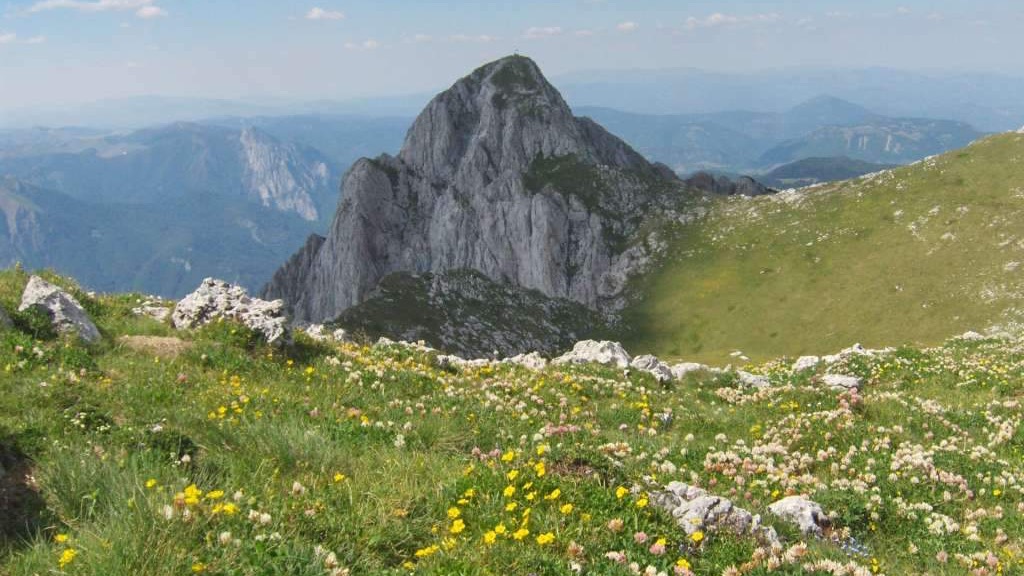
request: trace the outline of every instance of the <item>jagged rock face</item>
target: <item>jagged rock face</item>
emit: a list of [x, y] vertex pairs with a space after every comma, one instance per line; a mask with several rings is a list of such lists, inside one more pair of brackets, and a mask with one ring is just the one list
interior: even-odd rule
[[243, 184], [248, 193], [257, 197], [263, 206], [283, 212], [295, 212], [305, 220], [314, 221], [320, 218], [311, 192], [325, 186], [330, 173], [325, 162], [309, 162], [299, 156], [293, 145], [284, 145], [256, 129], [248, 128], [241, 131], [239, 139], [243, 161]]
[[511, 56], [480, 68], [434, 99], [414, 123], [398, 156], [358, 161], [344, 178], [342, 200], [326, 240], [312, 241], [277, 273], [264, 292], [267, 297], [284, 298], [297, 322], [317, 322], [335, 318], [346, 309], [363, 301], [384, 277], [394, 272], [441, 272], [457, 269], [477, 270], [492, 280], [540, 291], [544, 296], [570, 299], [591, 307], [615, 298], [625, 284], [624, 279], [645, 259], [620, 244], [637, 230], [642, 219], [668, 187], [678, 185], [668, 170], [648, 164], [640, 155], [588, 119], [577, 119], [530, 59]]
[[96, 343], [102, 338], [98, 329], [79, 302], [71, 295], [54, 285], [37, 276], [32, 276], [27, 284], [22, 296], [19, 311], [24, 311], [30, 308], [38, 309], [49, 316], [54, 327], [58, 332], [75, 334], [87, 343]]

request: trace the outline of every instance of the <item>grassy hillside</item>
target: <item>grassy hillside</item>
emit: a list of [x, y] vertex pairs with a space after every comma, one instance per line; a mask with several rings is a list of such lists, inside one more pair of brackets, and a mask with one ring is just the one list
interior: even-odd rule
[[628, 312], [633, 348], [666, 356], [722, 361], [735, 349], [761, 359], [783, 354], [826, 353], [858, 341], [870, 346], [909, 342], [933, 343], [960, 332], [1019, 320], [1024, 279], [1024, 135], [1008, 134], [983, 139], [970, 147], [869, 179], [855, 180], [772, 197], [721, 199], [712, 205], [709, 216], [700, 223], [677, 230], [665, 266], [636, 285], [643, 299]]
[[[300, 337], [289, 349], [268, 349], [242, 327], [226, 322], [185, 334], [128, 313], [136, 298], [130, 295], [94, 298], [78, 293], [106, 337], [96, 348], [54, 338], [30, 315], [14, 314], [18, 328], [0, 332], [0, 573], [12, 576], [43, 574], [108, 575], [271, 574], [314, 576], [350, 574], [574, 574], [629, 575], [631, 561], [654, 574], [935, 574], [1008, 574], [1020, 570], [1024, 534], [1020, 450], [1024, 446], [1017, 403], [1024, 374], [1024, 347], [1009, 341], [961, 342], [930, 350], [903, 349], [889, 357], [851, 360], [833, 369], [865, 377], [864, 395], [829, 391], [812, 372], [794, 376], [782, 362], [752, 367], [775, 384], [762, 391], [741, 390], [732, 375], [697, 374], [665, 388], [642, 373], [629, 374], [597, 367], [548, 368], [540, 372], [500, 365], [461, 369], [440, 366], [433, 354], [399, 346], [319, 345]], [[781, 550], [759, 550], [752, 539], [710, 531], [691, 538], [652, 505], [650, 493], [673, 479], [695, 483], [761, 515], [781, 532]], [[796, 492], [806, 494], [835, 515], [828, 540], [802, 540], [794, 528], [766, 514], [767, 504]], [[27, 276], [19, 272], [0, 272], [0, 304], [11, 313]], [[860, 566], [859, 571], [837, 572], [827, 566]]]

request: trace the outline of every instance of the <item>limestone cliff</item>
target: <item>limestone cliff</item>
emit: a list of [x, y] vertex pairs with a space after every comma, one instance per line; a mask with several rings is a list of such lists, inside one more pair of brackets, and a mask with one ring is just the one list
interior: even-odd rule
[[479, 271], [490, 280], [540, 292], [547, 297], [568, 299], [597, 310], [619, 298], [629, 275], [643, 265], [648, 238], [638, 233], [643, 225], [679, 204], [685, 195], [683, 186], [666, 167], [650, 164], [624, 143], [587, 118], [575, 118], [564, 100], [531, 59], [514, 55], [483, 66], [433, 99], [413, 124], [398, 155], [359, 160], [344, 177], [342, 199], [326, 239], [313, 239], [275, 275], [264, 291], [264, 296], [284, 299], [297, 322], [318, 322], [333, 319], [350, 307], [364, 301], [384, 277], [396, 272], [435, 273], [462, 269]]

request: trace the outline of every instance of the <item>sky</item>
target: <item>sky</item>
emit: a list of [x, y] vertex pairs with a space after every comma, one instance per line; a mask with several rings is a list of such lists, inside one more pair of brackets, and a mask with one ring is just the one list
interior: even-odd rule
[[880, 66], [911, 70], [985, 71], [1024, 76], [1024, 0], [787, 0], [783, 1], [679, 0], [199, 0], [0, 0], [0, 109], [77, 103], [138, 95], [157, 95], [259, 100], [333, 100], [416, 93], [443, 88], [481, 63], [517, 51], [535, 58], [549, 76], [596, 69], [693, 68], [736, 72], [783, 68], [856, 68]]

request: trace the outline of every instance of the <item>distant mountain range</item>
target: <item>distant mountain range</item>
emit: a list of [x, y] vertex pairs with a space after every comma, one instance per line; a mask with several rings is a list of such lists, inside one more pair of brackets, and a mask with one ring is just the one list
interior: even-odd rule
[[1024, 102], [1018, 96], [1024, 92], [1024, 78], [984, 73], [922, 73], [881, 68], [838, 70], [791, 69], [732, 74], [681, 68], [675, 69], [589, 71], [562, 75], [558, 80], [566, 99], [576, 107], [603, 107], [638, 113], [665, 115], [711, 113], [723, 110], [748, 110], [782, 112], [822, 94], [828, 94], [860, 105], [879, 114], [891, 117], [915, 117], [946, 118], [970, 124], [985, 132], [1004, 131], [1019, 128], [1024, 122]]
[[581, 108], [577, 112], [590, 116], [629, 142], [648, 158], [665, 163], [681, 174], [701, 170], [759, 174], [781, 165], [811, 157], [847, 157], [869, 163], [902, 164], [968, 144], [982, 135], [970, 125], [955, 121], [907, 118], [889, 118], [835, 97], [819, 96], [781, 113], [763, 113], [744, 111], [689, 115], [645, 115], [600, 108]]
[[49, 131], [42, 140], [52, 140], [59, 152], [27, 156], [37, 151], [30, 135], [0, 157], [0, 212], [3, 218], [0, 266], [19, 261], [30, 267], [51, 267], [77, 275], [93, 289], [131, 289], [171, 296], [182, 295], [205, 276], [216, 275], [254, 287], [267, 280], [275, 265], [303, 241], [310, 231], [321, 228], [337, 202], [335, 183], [340, 175], [330, 160], [311, 148], [283, 142], [256, 128], [237, 129], [191, 124], [177, 124], [123, 135], [99, 136]]

